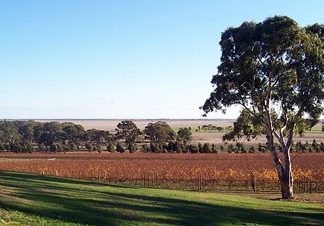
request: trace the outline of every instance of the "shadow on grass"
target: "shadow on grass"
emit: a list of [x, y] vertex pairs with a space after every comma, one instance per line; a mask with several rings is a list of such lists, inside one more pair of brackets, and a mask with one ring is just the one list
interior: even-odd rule
[[[104, 185], [99, 183], [52, 177], [41, 176], [29, 174], [6, 172], [0, 172], [0, 186], [4, 189], [12, 190], [11, 197], [0, 198], [0, 207], [23, 212], [52, 219], [59, 219], [68, 222], [95, 225], [119, 225], [132, 222], [139, 225], [143, 223], [154, 224], [191, 225], [198, 225], [247, 224], [288, 225], [301, 225], [316, 224], [320, 225], [324, 220], [324, 211], [320, 209], [312, 209], [317, 213], [290, 213], [250, 209], [223, 205], [210, 204], [194, 201], [163, 197], [149, 196], [145, 194], [134, 194], [130, 188], [120, 187], [116, 186], [112, 189], [107, 189], [111, 186]], [[98, 185], [108, 187], [105, 189], [96, 189]]]

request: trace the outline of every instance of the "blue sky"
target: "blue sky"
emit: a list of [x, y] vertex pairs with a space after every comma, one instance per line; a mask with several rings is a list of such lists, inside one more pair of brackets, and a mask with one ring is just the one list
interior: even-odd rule
[[[0, 118], [201, 118], [202, 112], [199, 108], [212, 90], [211, 77], [216, 71], [220, 56], [219, 39], [222, 31], [231, 26], [238, 26], [244, 21], [261, 21], [270, 16], [277, 15], [286, 15], [292, 17], [302, 26], [317, 23], [324, 23], [324, 1], [229, 1], [149, 0], [145, 1], [71, 0], [19, 0], [0, 0]], [[225, 115], [218, 113], [209, 114], [209, 118], [236, 118], [238, 109], [233, 108]]]

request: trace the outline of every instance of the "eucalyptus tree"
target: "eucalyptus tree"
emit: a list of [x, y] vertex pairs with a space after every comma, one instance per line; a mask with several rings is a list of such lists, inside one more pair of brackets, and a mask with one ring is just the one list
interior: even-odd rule
[[121, 121], [117, 126], [116, 131], [116, 137], [120, 139], [125, 139], [125, 143], [129, 146], [132, 146], [141, 133], [140, 129], [139, 129], [133, 121], [129, 120], [123, 120], [125, 121]]
[[188, 128], [180, 128], [177, 133], [178, 137], [178, 140], [184, 144], [187, 145], [192, 139], [192, 133], [190, 129]]
[[62, 124], [61, 124], [57, 122], [45, 122], [47, 123], [42, 123], [34, 127], [34, 132], [35, 139], [38, 144], [44, 144], [46, 147], [47, 148], [54, 145], [55, 142], [61, 142], [64, 138], [64, 133], [62, 128]]
[[[322, 112], [324, 95], [323, 87], [324, 59], [323, 25], [314, 25], [307, 27], [300, 27], [293, 19], [283, 16], [276, 16], [259, 23], [245, 22], [238, 27], [231, 27], [223, 32], [220, 43], [222, 50], [221, 62], [218, 68], [218, 73], [211, 78], [214, 89], [202, 107], [205, 113], [221, 110], [225, 113], [228, 106], [239, 105], [243, 109], [232, 133], [223, 138], [228, 139], [243, 136], [253, 137], [264, 132], [266, 135], [268, 148], [272, 155], [278, 175], [283, 199], [293, 199], [293, 178], [290, 151], [296, 130], [302, 131], [306, 127], [312, 127], [317, 123]], [[276, 141], [279, 145], [284, 157], [280, 156], [276, 147]]]
[[85, 133], [86, 135], [85, 129], [81, 125], [68, 122], [64, 122], [63, 124], [62, 122], [62, 127], [64, 134], [64, 139], [68, 140], [68, 141], [76, 144], [79, 145], [81, 141], [85, 139]]
[[144, 132], [148, 139], [149, 138], [150, 139], [152, 143], [157, 144], [163, 145], [168, 142], [176, 140], [175, 139], [176, 135], [170, 126], [165, 122], [161, 121], [158, 121], [154, 123], [150, 123], [145, 127]]

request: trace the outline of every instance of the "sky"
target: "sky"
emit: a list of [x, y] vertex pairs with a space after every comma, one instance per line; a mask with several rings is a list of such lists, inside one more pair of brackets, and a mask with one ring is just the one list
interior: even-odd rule
[[[212, 75], [216, 74], [221, 52], [219, 45], [221, 34], [226, 28], [239, 25], [245, 21], [261, 22], [268, 17], [276, 15], [285, 15], [294, 19], [302, 26], [318, 23], [324, 23], [324, 1], [320, 0], [299, 1], [287, 0], [258, 1], [246, 0], [211, 1], [201, 0], [148, 0], [144, 1], [136, 0], [101, 0], [0, 0], [0, 119], [53, 119], [67, 118], [71, 119], [104, 118], [132, 119], [157, 118], [202, 118], [203, 111], [199, 109], [213, 89], [210, 82]], [[230, 108], [225, 115], [221, 113], [210, 113], [207, 118], [237, 118], [239, 108]]]

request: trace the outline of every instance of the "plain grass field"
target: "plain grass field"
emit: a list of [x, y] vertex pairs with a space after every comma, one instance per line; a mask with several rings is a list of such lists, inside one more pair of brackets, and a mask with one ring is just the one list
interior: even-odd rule
[[0, 224], [5, 225], [324, 225], [324, 210], [323, 205], [314, 203], [292, 202], [276, 200], [267, 200], [251, 197], [214, 193], [191, 192], [144, 188], [110, 185], [89, 181], [77, 180], [1, 171], [0, 176]]

